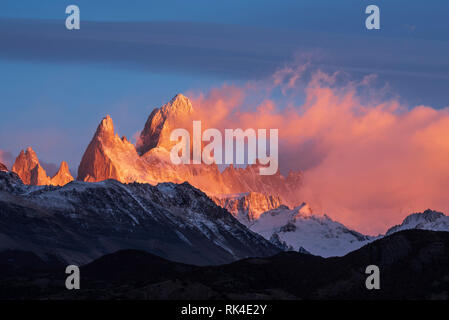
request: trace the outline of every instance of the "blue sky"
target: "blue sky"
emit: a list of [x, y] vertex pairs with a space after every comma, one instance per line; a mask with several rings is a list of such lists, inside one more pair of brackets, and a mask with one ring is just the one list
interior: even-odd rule
[[[74, 171], [101, 118], [107, 114], [111, 115], [120, 134], [130, 136], [142, 128], [152, 109], [168, 101], [175, 93], [207, 89], [225, 83], [239, 83], [267, 76], [293, 59], [295, 54], [319, 49], [324, 53], [318, 67], [330, 70], [345, 70], [356, 78], [372, 73], [378, 74], [380, 82], [386, 83], [411, 106], [425, 104], [439, 108], [449, 105], [449, 1], [358, 1], [354, 0], [276, 1], [197, 1], [155, 1], [151, 0], [119, 1], [42, 1], [2, 0], [0, 7], [0, 148], [15, 157], [21, 149], [32, 146], [43, 161], [54, 163], [66, 160]], [[377, 4], [381, 10], [381, 31], [367, 31], [364, 27], [364, 9], [369, 4]], [[65, 7], [70, 4], [79, 5], [81, 12], [81, 31], [65, 30]]]

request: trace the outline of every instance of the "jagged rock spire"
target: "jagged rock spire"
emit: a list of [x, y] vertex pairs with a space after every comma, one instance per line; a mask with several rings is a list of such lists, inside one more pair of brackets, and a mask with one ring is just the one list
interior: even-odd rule
[[22, 181], [26, 184], [39, 185], [43, 185], [48, 184], [50, 180], [45, 171], [41, 166], [39, 162], [38, 158], [34, 150], [30, 147], [28, 147], [25, 152], [22, 150], [19, 155], [16, 159], [12, 169], [12, 171], [18, 174]]
[[115, 133], [113, 121], [109, 115], [102, 119], [92, 139], [83, 156], [78, 169], [78, 180], [91, 182], [111, 179], [115, 179], [121, 181], [120, 172], [118, 167], [110, 157], [116, 156], [119, 157], [129, 152], [137, 155], [135, 148], [126, 138], [121, 138]]
[[108, 115], [106, 117], [102, 119], [102, 120], [97, 128], [95, 135], [104, 139], [112, 139], [114, 136], [114, 126], [112, 118]]

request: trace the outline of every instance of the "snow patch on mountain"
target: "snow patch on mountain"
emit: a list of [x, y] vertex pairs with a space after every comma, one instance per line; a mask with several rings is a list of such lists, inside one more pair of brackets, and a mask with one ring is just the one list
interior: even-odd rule
[[267, 239], [272, 241], [273, 243], [282, 244], [288, 249], [305, 252], [324, 257], [341, 256], [359, 248], [375, 239], [375, 238], [363, 235], [355, 231], [349, 229], [340, 223], [332, 220], [326, 215], [318, 215], [313, 213], [311, 209], [307, 204], [303, 204], [290, 210], [286, 205], [263, 213], [250, 227], [251, 230], [260, 234]]

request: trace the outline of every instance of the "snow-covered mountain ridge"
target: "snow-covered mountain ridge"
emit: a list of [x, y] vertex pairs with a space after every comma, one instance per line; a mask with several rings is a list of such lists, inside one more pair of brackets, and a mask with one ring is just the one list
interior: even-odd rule
[[155, 186], [137, 183], [125, 184], [112, 180], [93, 183], [74, 181], [62, 187], [50, 186], [34, 186], [24, 185], [16, 173], [0, 171], [0, 250], [17, 249], [35, 252], [42, 257], [54, 256], [63, 261], [77, 264], [86, 263], [102, 255], [122, 249], [137, 249], [144, 250], [175, 261], [197, 264], [221, 264], [248, 257], [273, 255], [281, 250], [259, 235], [249, 230], [224, 209], [216, 205], [206, 194], [187, 183], [180, 184], [162, 183]]
[[[261, 194], [244, 193], [240, 194], [222, 195], [212, 199], [218, 204], [227, 209], [241, 222], [246, 225], [253, 231], [260, 234], [265, 238], [285, 250], [303, 251], [324, 257], [337, 256], [342, 256], [363, 246], [375, 240], [383, 237], [383, 235], [375, 236], [367, 236], [349, 228], [338, 222], [333, 220], [325, 214], [314, 213], [311, 207], [305, 203], [292, 209], [282, 203], [278, 198]], [[422, 213], [416, 213], [406, 217], [401, 225], [390, 228], [385, 235], [407, 229], [423, 229], [437, 231], [449, 231], [449, 217], [440, 212], [427, 210]]]
[[387, 235], [403, 230], [414, 229], [418, 229], [438, 231], [449, 231], [449, 216], [446, 216], [444, 213], [428, 209], [421, 213], [414, 213], [406, 217], [401, 224], [393, 227], [388, 230], [386, 234]]

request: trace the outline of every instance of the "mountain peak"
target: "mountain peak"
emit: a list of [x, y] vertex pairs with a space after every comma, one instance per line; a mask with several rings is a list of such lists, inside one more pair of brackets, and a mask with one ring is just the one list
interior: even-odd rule
[[112, 118], [108, 115], [105, 117], [104, 117], [98, 126], [96, 133], [96, 136], [105, 137], [109, 137], [114, 136], [114, 126]]
[[406, 217], [403, 221], [402, 225], [418, 222], [432, 222], [446, 215], [443, 214], [443, 213], [429, 209], [428, 209], [421, 213], [414, 213]]
[[[78, 169], [78, 180], [85, 181], [99, 181], [109, 179], [113, 179], [120, 180], [116, 166], [111, 161], [108, 151], [110, 150], [114, 150], [124, 143], [130, 144], [128, 141], [124, 142], [117, 136], [115, 134], [113, 121], [109, 115], [103, 118], [98, 126], [96, 131], [83, 156]], [[115, 151], [119, 153], [121, 151]]]
[[173, 112], [177, 113], [182, 114], [182, 113], [189, 114], [193, 112], [193, 107], [190, 101], [187, 97], [180, 93], [177, 93], [171, 100], [171, 101], [162, 107], [164, 111], [169, 112]]
[[302, 179], [301, 174], [292, 173], [286, 178], [279, 171], [271, 176], [259, 175], [260, 163], [240, 168], [230, 166], [221, 172], [216, 164], [186, 165], [177, 166], [170, 161], [170, 151], [177, 142], [170, 141], [170, 136], [174, 129], [185, 128], [192, 135], [192, 125], [194, 110], [190, 101], [187, 97], [181, 94], [177, 94], [164, 105], [154, 109], [149, 116], [139, 136], [135, 146], [124, 138], [120, 138], [114, 131], [112, 119], [108, 116], [103, 119], [99, 125], [96, 133], [86, 149], [78, 168], [77, 180], [93, 182], [113, 179], [123, 182], [140, 182], [155, 183], [168, 181], [178, 183], [187, 181], [211, 195], [246, 193], [251, 191], [272, 197], [259, 197], [254, 194], [248, 195], [243, 202], [247, 201], [251, 208], [256, 209], [255, 216], [262, 210], [267, 210], [277, 206], [281, 202], [291, 207], [297, 206], [297, 195]]
[[42, 177], [45, 176], [46, 178], [45, 170], [40, 166], [38, 158], [34, 150], [30, 147], [28, 147], [25, 152], [22, 150], [19, 155], [16, 159], [12, 168], [12, 171], [18, 174], [22, 181], [26, 184], [35, 184], [35, 182], [44, 182], [45, 179]]
[[179, 127], [184, 127], [188, 125], [188, 121], [193, 112], [193, 106], [188, 98], [181, 94], [177, 94], [167, 103], [160, 108], [154, 109], [150, 115], [140, 136], [137, 146], [137, 150], [141, 155], [156, 147], [165, 147], [168, 151], [173, 144], [169, 138], [172, 130]]
[[[30, 161], [38, 162], [38, 158], [36, 152], [31, 148], [33, 147], [27, 147], [27, 148], [24, 154], [26, 158]], [[21, 151], [21, 155], [23, 152], [24, 151]]]
[[51, 184], [54, 185], [62, 186], [74, 180], [69, 170], [69, 168], [67, 162], [63, 161], [62, 161], [59, 169], [55, 176], [51, 178]]
[[402, 230], [413, 229], [439, 230], [447, 230], [449, 227], [449, 217], [444, 214], [444, 213], [428, 209], [423, 212], [415, 213], [411, 214], [404, 219], [402, 223], [391, 228], [387, 231], [386, 235], [388, 235]]
[[28, 148], [27, 146], [26, 153], [35, 153], [31, 146], [29, 146]]
[[62, 161], [60, 166], [59, 171], [69, 172], [69, 170], [68, 163], [66, 161]]

